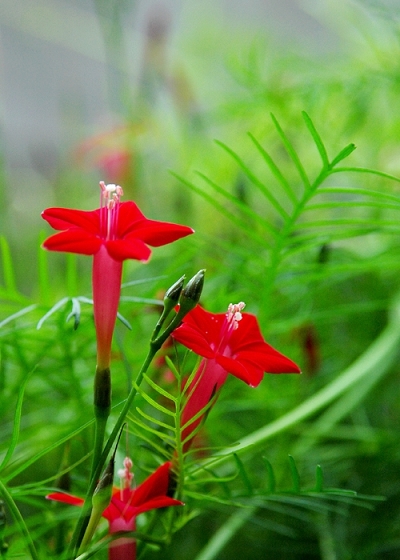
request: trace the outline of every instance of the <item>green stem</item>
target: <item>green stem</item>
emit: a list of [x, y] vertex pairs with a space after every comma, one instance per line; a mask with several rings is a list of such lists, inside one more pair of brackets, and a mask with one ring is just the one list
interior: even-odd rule
[[33, 541], [30, 535], [29, 531], [21, 514], [13, 499], [9, 493], [5, 485], [0, 480], [0, 494], [2, 495], [3, 499], [7, 506], [25, 538], [27, 546], [30, 552], [31, 558], [34, 560], [39, 560], [39, 558]]
[[[164, 340], [164, 336], [158, 337], [155, 341], [153, 333], [148, 354], [140, 370], [125, 402], [112, 431], [106, 443], [102, 452], [99, 456], [98, 460], [93, 461], [93, 469], [88, 490], [82, 510], [73, 534], [66, 554], [66, 558], [73, 558], [76, 550], [79, 545], [84, 533], [85, 524], [89, 520], [91, 505], [91, 500], [103, 467], [106, 461], [112, 446], [117, 437], [135, 398], [139, 387], [143, 379], [143, 377]], [[169, 334], [176, 326], [174, 320], [171, 325], [166, 329]], [[99, 441], [101, 436], [98, 434]]]

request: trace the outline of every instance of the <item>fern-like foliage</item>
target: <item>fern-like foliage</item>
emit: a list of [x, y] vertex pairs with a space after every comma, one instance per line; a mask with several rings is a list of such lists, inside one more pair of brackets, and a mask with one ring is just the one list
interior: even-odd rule
[[[311, 518], [315, 513], [344, 513], [349, 505], [355, 503], [369, 508], [372, 500], [377, 499], [367, 496], [357, 496], [356, 492], [346, 489], [328, 487], [324, 484], [322, 468], [317, 464], [314, 485], [304, 486], [301, 482], [299, 472], [293, 457], [289, 456], [289, 470], [292, 483], [289, 487], [282, 487], [270, 462], [264, 457], [264, 472], [255, 477], [237, 453], [231, 452], [229, 468], [222, 474], [220, 469], [214, 469], [215, 458], [211, 448], [195, 448], [183, 453], [183, 431], [187, 426], [181, 423], [182, 413], [198, 364], [193, 369], [192, 373], [185, 380], [181, 371], [175, 368], [167, 357], [167, 363], [176, 381], [167, 388], [162, 380], [154, 381], [154, 376], [145, 376], [144, 383], [138, 389], [140, 397], [135, 411], [129, 414], [129, 423], [131, 431], [135, 434], [143, 449], [147, 449], [153, 458], [157, 457], [159, 461], [172, 460], [174, 466], [176, 495], [188, 505], [185, 509], [175, 508], [169, 512], [169, 522], [165, 526], [166, 533], [171, 535], [182, 528], [199, 511], [204, 509], [231, 512], [236, 509], [250, 512], [250, 516], [257, 516], [257, 511], [269, 511], [272, 517], [277, 511], [289, 517], [299, 517], [299, 509], [308, 512]], [[207, 413], [209, 408], [214, 404], [213, 399], [192, 421]], [[227, 448], [223, 453], [230, 453]], [[196, 430], [202, 429], [201, 424]]]
[[[205, 186], [201, 186], [176, 175], [183, 183], [207, 201], [232, 223], [241, 236], [241, 243], [228, 243], [225, 247], [225, 253], [234, 252], [244, 260], [251, 259], [244, 270], [252, 288], [257, 290], [261, 309], [271, 309], [271, 298], [278, 285], [281, 290], [289, 291], [304, 285], [329, 277], [331, 282], [336, 278], [357, 274], [371, 267], [381, 270], [390, 259], [383, 252], [372, 262], [358, 257], [344, 263], [334, 259], [330, 262], [330, 248], [339, 246], [343, 241], [368, 234], [399, 233], [400, 198], [397, 194], [361, 186], [353, 181], [355, 176], [374, 178], [378, 181], [389, 180], [394, 184], [400, 182], [396, 177], [366, 168], [342, 166], [343, 162], [355, 149], [354, 144], [349, 144], [331, 158], [321, 137], [309, 116], [303, 111], [304, 122], [320, 159], [319, 170], [310, 172], [298, 152], [276, 118], [272, 114], [272, 121], [280, 142], [280, 151], [274, 158], [255, 136], [248, 134], [258, 157], [263, 165], [260, 171], [260, 161], [251, 166], [246, 163], [245, 159], [220, 140], [216, 144], [232, 159], [253, 201], [234, 192], [234, 185], [222, 186], [204, 174], [197, 173]], [[264, 272], [260, 274], [260, 260], [265, 263]], [[394, 267], [393, 258], [388, 267]], [[246, 252], [240, 250], [246, 244]]]

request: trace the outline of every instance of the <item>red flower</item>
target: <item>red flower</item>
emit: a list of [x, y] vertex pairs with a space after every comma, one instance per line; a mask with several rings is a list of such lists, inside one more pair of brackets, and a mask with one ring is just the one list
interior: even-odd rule
[[[121, 477], [121, 488], [114, 487], [111, 502], [101, 515], [109, 521], [109, 534], [134, 531], [136, 527], [136, 517], [149, 510], [172, 506], [185, 505], [180, 501], [167, 496], [171, 463], [164, 463], [141, 484], [132, 490], [131, 483], [133, 476], [130, 470], [133, 462], [127, 457], [124, 461], [124, 469], [118, 472]], [[136, 541], [131, 537], [123, 537], [112, 542], [109, 548], [109, 560], [134, 560], [136, 556]], [[49, 499], [73, 505], [82, 506], [85, 500], [72, 495], [61, 493], [52, 493], [45, 497]]]
[[207, 312], [199, 306], [186, 315], [181, 326], [171, 334], [174, 339], [204, 358], [188, 390], [188, 396], [183, 411], [182, 419], [184, 450], [189, 447], [192, 433], [203, 417], [201, 416], [194, 421], [190, 420], [201, 411], [224, 383], [229, 372], [253, 387], [257, 386], [261, 381], [265, 372], [270, 373], [300, 373], [299, 367], [291, 360], [280, 353], [264, 341], [256, 318], [253, 314], [241, 313], [245, 303], [234, 305], [230, 304], [227, 314], [215, 314]]
[[189, 227], [166, 222], [150, 220], [145, 217], [133, 201], [119, 202], [123, 192], [121, 187], [116, 185], [106, 185], [100, 181], [101, 193], [101, 208], [91, 211], [86, 211], [62, 208], [47, 208], [41, 215], [54, 229], [61, 231], [45, 240], [43, 247], [49, 250], [75, 253], [94, 256], [93, 267], [93, 295], [95, 322], [98, 346], [98, 366], [102, 369], [109, 367], [112, 335], [115, 324], [119, 300], [122, 270], [122, 262], [128, 258], [146, 262], [152, 253], [148, 245], [157, 247], [168, 244], [194, 232]]

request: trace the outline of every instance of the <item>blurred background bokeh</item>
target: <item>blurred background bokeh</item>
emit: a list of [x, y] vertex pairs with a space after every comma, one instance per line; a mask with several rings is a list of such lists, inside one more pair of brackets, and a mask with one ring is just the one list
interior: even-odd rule
[[[0, 440], [6, 450], [12, 428], [15, 401], [26, 372], [36, 371], [28, 386], [27, 418], [15, 458], [20, 475], [10, 483], [45, 547], [52, 538], [41, 525], [43, 512], [54, 523], [39, 488], [36, 501], [17, 487], [52, 475], [59, 466], [61, 450], [53, 441], [84, 424], [90, 415], [94, 341], [90, 307], [82, 307], [82, 322], [76, 334], [67, 320], [70, 310], [62, 307], [37, 331], [37, 321], [63, 296], [91, 295], [90, 259], [44, 254], [38, 243], [50, 231], [39, 215], [45, 207], [97, 208], [99, 180], [123, 185], [126, 200], [135, 200], [148, 218], [185, 223], [196, 228], [196, 235], [159, 251], [147, 266], [127, 261], [124, 271], [126, 282], [151, 278], [151, 283], [124, 287], [121, 309], [133, 326], [133, 333], [118, 324], [115, 340], [115, 398], [125, 398], [127, 382], [143, 356], [143, 336], [150, 334], [156, 310], [147, 304], [183, 273], [189, 277], [202, 267], [208, 270], [203, 302], [213, 311], [223, 312], [230, 301], [246, 301], [249, 311], [257, 313], [267, 339], [301, 364], [304, 376], [269, 376], [256, 392], [230, 381], [207, 425], [212, 444], [223, 447], [286, 414], [327, 386], [369, 348], [387, 326], [399, 288], [399, 182], [382, 174], [400, 175], [400, 4], [393, 0], [0, 0], [0, 232], [3, 269], [0, 273], [1, 322], [0, 367], [2, 428]], [[323, 464], [328, 486], [352, 489], [371, 498], [357, 508], [350, 499], [325, 508], [310, 502], [270, 504], [268, 497], [217, 558], [265, 558], [266, 549], [279, 559], [397, 560], [399, 554], [400, 488], [398, 355], [393, 351], [377, 373], [376, 385], [362, 386], [339, 404], [301, 422], [264, 447], [275, 469], [278, 485], [288, 486], [287, 454], [293, 453], [309, 487], [314, 483], [315, 465]], [[286, 184], [300, 200], [305, 188], [284, 140], [290, 138], [309, 177], [314, 180], [321, 171], [320, 154], [300, 112], [310, 115], [331, 159], [352, 142], [358, 147], [347, 165], [380, 170], [384, 174], [354, 173], [331, 175], [323, 185], [348, 192], [325, 192], [319, 207], [305, 208], [312, 196], [303, 203], [280, 247], [269, 234], [292, 208], [281, 186]], [[204, 506], [209, 515], [195, 516], [177, 535], [164, 559], [215, 558], [201, 551], [216, 532], [233, 518], [221, 500]], [[261, 490], [266, 487], [261, 452], [247, 460], [249, 476]], [[70, 464], [90, 452], [89, 437], [72, 439]], [[19, 466], [48, 444], [55, 447], [36, 465], [25, 470]], [[34, 317], [27, 313], [15, 323], [4, 319], [25, 305], [34, 306]], [[70, 478], [82, 494], [87, 473], [78, 466]], [[241, 497], [243, 481], [233, 482], [230, 497]], [[282, 182], [265, 154], [265, 149], [284, 175]], [[271, 192], [282, 205], [281, 215], [270, 204]], [[322, 430], [307, 440], [316, 418]], [[286, 137], [270, 117], [273, 112]]]
[[[93, 207], [97, 180], [123, 183], [128, 195], [145, 205], [144, 210], [160, 217], [160, 196], [165, 207], [190, 213], [190, 196], [176, 190], [167, 170], [186, 174], [192, 169], [213, 170], [213, 138], [244, 145], [247, 131], [268, 137], [268, 113], [272, 111], [284, 116], [294, 130], [298, 125], [301, 109], [317, 116], [318, 122], [330, 135], [333, 144], [341, 142], [343, 135], [358, 145], [364, 159], [381, 159], [387, 171], [398, 170], [398, 149], [391, 144], [391, 133], [397, 129], [396, 106], [398, 83], [398, 6], [396, 1], [369, 1], [223, 0], [156, 0], [2, 0], [0, 7], [0, 127], [2, 204], [0, 210], [2, 230], [25, 265], [32, 258], [34, 242], [42, 225], [39, 217], [43, 207], [66, 204], [80, 196], [82, 208]], [[375, 136], [373, 147], [362, 141], [366, 125]], [[383, 137], [386, 145], [379, 149]]]

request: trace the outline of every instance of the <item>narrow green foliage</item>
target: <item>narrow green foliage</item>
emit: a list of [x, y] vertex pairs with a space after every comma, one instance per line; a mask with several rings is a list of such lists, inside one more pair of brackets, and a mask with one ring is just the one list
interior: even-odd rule
[[289, 181], [285, 177], [270, 155], [266, 151], [252, 134], [248, 134], [256, 147], [262, 156], [269, 168], [272, 173], [281, 185], [284, 190], [295, 207], [298, 202], [296, 195]]
[[316, 478], [315, 491], [318, 492], [322, 492], [324, 487], [323, 471], [320, 465], [317, 465], [316, 468]]
[[341, 150], [337, 155], [332, 161], [331, 164], [331, 168], [333, 168], [339, 163], [343, 160], [347, 158], [356, 148], [356, 146], [352, 143], [351, 143]]
[[160, 412], [167, 415], [168, 416], [174, 417], [174, 412], [168, 409], [162, 405], [156, 400], [149, 395], [140, 388], [137, 387], [137, 390], [144, 400], [153, 407]]
[[[235, 214], [227, 209], [226, 205], [220, 203], [212, 196], [207, 193], [202, 189], [198, 188], [197, 186], [176, 174], [172, 173], [175, 177], [192, 190], [210, 203], [213, 207], [217, 209], [220, 214], [224, 216], [235, 225], [245, 232], [250, 237], [256, 241], [261, 242], [262, 238], [257, 232], [248, 228], [248, 221], [236, 216]], [[242, 208], [244, 206], [236, 198], [229, 194], [204, 175], [200, 176], [215, 190], [221, 193], [224, 198], [232, 199], [235, 205]], [[263, 226], [268, 230], [271, 235], [277, 235], [274, 227], [264, 221], [262, 221]], [[248, 214], [248, 208], [243, 211]], [[251, 213], [252, 219], [254, 219], [254, 215], [254, 213]], [[255, 219], [260, 220], [257, 216]]]
[[18, 395], [18, 399], [16, 405], [13, 426], [13, 430], [10, 442], [6, 453], [0, 465], [0, 472], [1, 474], [9, 462], [14, 452], [17, 445], [20, 433], [21, 420], [22, 412], [22, 408], [25, 390], [27, 383], [31, 376], [33, 372], [30, 372], [25, 378], [22, 383]]
[[276, 483], [275, 476], [272, 465], [271, 464], [264, 456], [263, 458], [264, 462], [267, 472], [268, 482], [267, 489], [270, 494], [275, 493], [276, 487]]
[[254, 492], [252, 484], [248, 475], [247, 474], [245, 469], [243, 463], [237, 454], [234, 453], [233, 456], [239, 472], [239, 475], [243, 482], [247, 491], [247, 494], [251, 496]]
[[284, 145], [292, 161], [295, 166], [302, 181], [306, 191], [311, 188], [311, 184], [306, 172], [300, 160], [300, 159], [293, 146], [284, 132], [278, 121], [275, 116], [271, 112], [271, 117], [273, 122]]
[[300, 492], [300, 479], [296, 464], [292, 456], [290, 454], [289, 456], [289, 462], [290, 470], [292, 478], [293, 486], [293, 492], [298, 493]]
[[217, 140], [217, 144], [221, 147], [233, 158], [243, 171], [250, 180], [252, 184], [254, 184], [271, 204], [284, 220], [288, 218], [288, 214], [277, 198], [273, 195], [270, 191], [254, 174], [250, 169], [236, 153], [222, 142], [218, 141]]
[[6, 487], [0, 479], [0, 495], [6, 505], [12, 516], [18, 528], [21, 533], [23, 542], [29, 551], [30, 557], [34, 560], [40, 560], [34, 543], [30, 533], [22, 515], [11, 495]]
[[[323, 168], [328, 169], [330, 166], [328, 155], [325, 147], [322, 140], [313, 123], [308, 114], [303, 110], [302, 115], [304, 120], [307, 127], [310, 132], [315, 143], [321, 158], [322, 162]], [[336, 163], [332, 163], [333, 167]]]
[[174, 404], [176, 401], [176, 397], [175, 397], [169, 392], [153, 381], [151, 377], [145, 374], [144, 376], [144, 380], [149, 384], [151, 388], [158, 392], [159, 394], [160, 395], [168, 400], [172, 401]]

